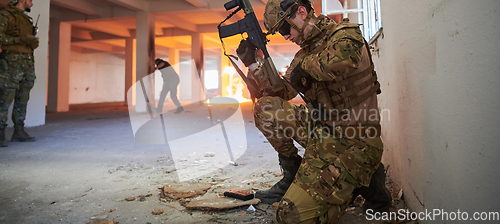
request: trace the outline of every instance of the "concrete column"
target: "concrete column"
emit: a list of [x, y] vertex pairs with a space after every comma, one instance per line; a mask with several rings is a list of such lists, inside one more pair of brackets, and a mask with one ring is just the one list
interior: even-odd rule
[[223, 71], [227, 68], [227, 67], [231, 65], [231, 63], [227, 56], [224, 55], [224, 50], [225, 49], [221, 48], [221, 61], [220, 66], [219, 75], [221, 82], [220, 90], [221, 89], [222, 96], [228, 96], [229, 94], [228, 90], [227, 92], [227, 87], [229, 86], [230, 78], [228, 73]]
[[[179, 50], [174, 48], [170, 48], [169, 51], [169, 62], [173, 68], [177, 73], [179, 76], [181, 83], [183, 79], [181, 72], [180, 74], [179, 56]], [[181, 97], [179, 93], [179, 90], [177, 90], [177, 95], [180, 100]]]
[[192, 70], [192, 60], [187, 60], [189, 61], [184, 61], [179, 63], [179, 71], [180, 71], [179, 75], [180, 77], [179, 92], [178, 97], [179, 95], [179, 100], [191, 100], [192, 96], [192, 77], [193, 79]]
[[125, 57], [125, 105], [128, 105], [128, 102], [127, 93], [132, 85], [135, 79], [135, 72], [133, 64], [134, 60], [134, 39], [132, 38], [126, 38]]
[[71, 44], [71, 24], [62, 22], [57, 19], [51, 19], [50, 36], [49, 72], [47, 106], [47, 111], [52, 112], [60, 112], [69, 111], [69, 86], [70, 70]]
[[222, 91], [223, 93], [222, 88], [222, 64], [221, 60], [222, 62], [222, 57], [218, 59], [217, 58], [217, 63], [218, 79], [218, 88], [217, 95], [219, 96], [223, 96]]
[[[155, 23], [154, 15], [146, 12], [138, 12], [136, 15], [136, 58], [136, 80], [138, 82], [137, 96], [143, 99], [136, 99], [136, 112], [149, 112], [151, 107], [154, 106], [154, 77], [148, 76], [154, 72], [155, 48]], [[149, 78], [142, 79], [147, 76]], [[143, 96], [145, 92], [147, 96]]]
[[193, 60], [192, 67], [192, 102], [196, 102], [204, 100], [204, 88], [203, 79], [204, 65], [203, 42], [203, 34], [198, 33], [191, 35], [192, 39], [191, 38], [192, 43], [191, 50], [191, 56]]
[[174, 48], [170, 48], [169, 51], [169, 61], [168, 61], [177, 73], [179, 73], [179, 68], [180, 70], [179, 63], [179, 50]]
[[48, 54], [49, 24], [50, 4], [50, 0], [37, 0], [29, 14], [36, 21], [37, 16], [40, 14], [40, 18], [38, 22], [38, 28], [39, 26], [37, 37], [39, 37], [39, 47], [34, 51], [35, 61], [35, 73], [37, 77], [35, 84], [30, 93], [30, 99], [28, 103], [27, 114], [25, 122], [25, 126], [35, 126], [44, 125], [45, 121], [47, 97], [47, 82], [48, 60], [47, 58]]

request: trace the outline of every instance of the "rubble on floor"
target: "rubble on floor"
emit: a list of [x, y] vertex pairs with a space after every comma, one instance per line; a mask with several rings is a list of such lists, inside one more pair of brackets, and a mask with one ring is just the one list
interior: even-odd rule
[[164, 210], [163, 212], [163, 209], [154, 209], [152, 212], [153, 215], [159, 215], [163, 214]]
[[85, 223], [88, 224], [115, 224], [119, 223], [119, 222], [108, 219], [97, 219], [99, 220], [95, 220], [91, 222]]
[[163, 186], [162, 191], [162, 198], [179, 199], [191, 198], [200, 195], [204, 194], [210, 189], [212, 185], [210, 184], [205, 184], [201, 183], [195, 184], [184, 184], [168, 183]]
[[217, 198], [198, 200], [193, 200], [185, 203], [184, 206], [189, 209], [199, 209], [206, 210], [204, 209], [213, 210], [218, 210], [227, 209], [244, 206], [249, 205], [255, 205], [261, 202], [259, 201], [261, 200], [255, 198], [250, 200], [244, 201], [243, 200], [226, 197], [217, 197]]

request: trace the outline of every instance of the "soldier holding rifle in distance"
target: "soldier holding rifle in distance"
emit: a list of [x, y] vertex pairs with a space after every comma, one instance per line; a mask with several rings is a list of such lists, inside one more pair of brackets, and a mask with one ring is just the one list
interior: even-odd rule
[[10, 141], [20, 141], [22, 142], [33, 141], [36, 139], [28, 135], [24, 129], [24, 123], [26, 116], [27, 105], [30, 95], [30, 91], [33, 87], [36, 78], [34, 70], [34, 59], [33, 52], [39, 45], [39, 40], [36, 36], [37, 27], [33, 25], [32, 18], [25, 14], [25, 12], [30, 12], [33, 5], [32, 0], [11, 0], [7, 8], [0, 10], [0, 44], [2, 49], [0, 63], [0, 146], [4, 147], [8, 146], [9, 141], [5, 136], [5, 129], [7, 125], [8, 108], [13, 101], [14, 103], [12, 115], [12, 120], [14, 124], [14, 132]]

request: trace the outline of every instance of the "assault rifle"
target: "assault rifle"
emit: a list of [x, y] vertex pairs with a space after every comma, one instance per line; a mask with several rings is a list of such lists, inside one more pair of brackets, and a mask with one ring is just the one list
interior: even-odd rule
[[[268, 41], [266, 37], [270, 33], [263, 33], [249, 0], [232, 0], [223, 5], [227, 11], [228, 11], [236, 7], [239, 7], [234, 11], [223, 21], [218, 25], [219, 36], [224, 47], [223, 40], [221, 39], [239, 34], [247, 33], [248, 38], [256, 48], [262, 50], [264, 56], [264, 60], [262, 70], [270, 85], [271, 89], [266, 91], [278, 92], [284, 89], [284, 86], [266, 47]], [[235, 14], [242, 9], [245, 14], [244, 18], [233, 24], [222, 26], [221, 25]], [[246, 77], [240, 73], [243, 79], [247, 84], [250, 87], [249, 83], [245, 80]], [[232, 59], [226, 53], [225, 55]]]

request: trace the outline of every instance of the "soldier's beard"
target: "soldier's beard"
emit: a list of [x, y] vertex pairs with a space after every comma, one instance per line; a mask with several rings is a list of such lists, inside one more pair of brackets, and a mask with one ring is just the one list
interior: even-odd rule
[[26, 4], [25, 2], [25, 10], [23, 11], [27, 12], [31, 12], [30, 6], [29, 8]]

